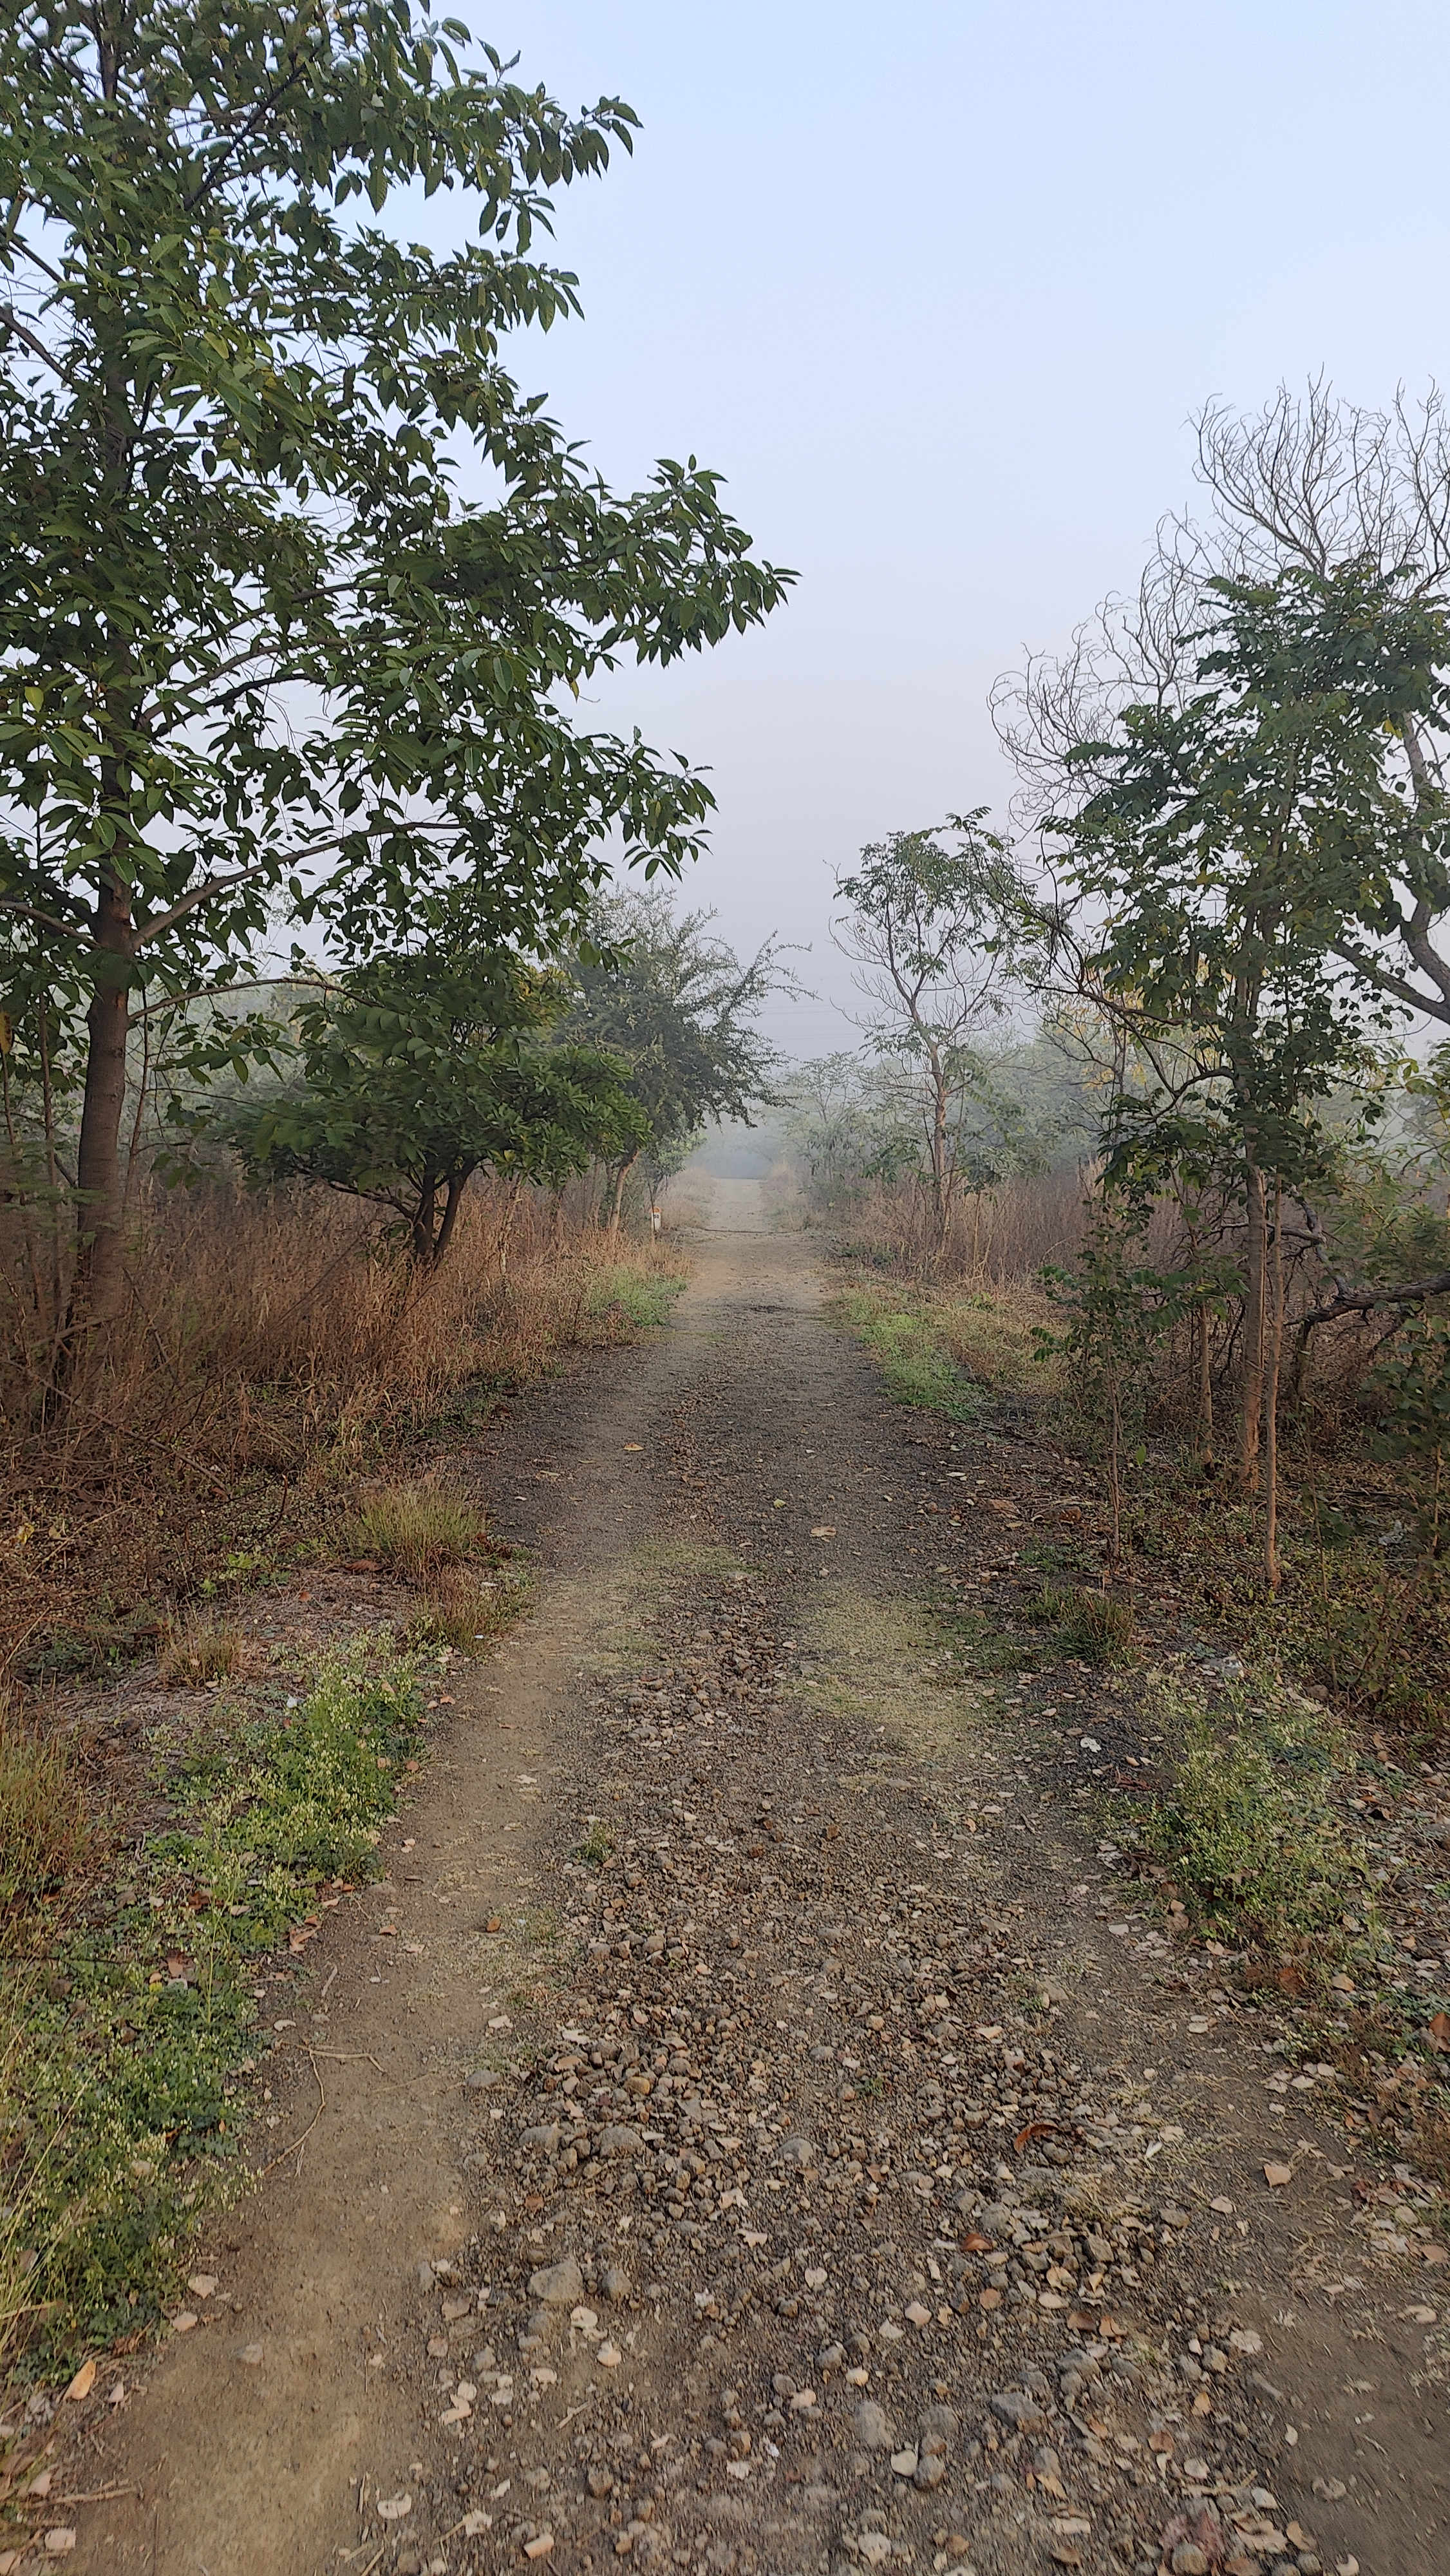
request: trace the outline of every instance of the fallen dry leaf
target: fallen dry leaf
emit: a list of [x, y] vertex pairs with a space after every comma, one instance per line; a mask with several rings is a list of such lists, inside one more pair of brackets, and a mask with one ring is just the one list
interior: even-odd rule
[[1293, 2166], [1276, 2162], [1265, 2162], [1263, 2169], [1266, 2181], [1271, 2188], [1281, 2188], [1289, 2184], [1293, 2178]]
[[97, 2371], [96, 2361], [93, 2357], [87, 2359], [76, 2372], [65, 2392], [66, 2399], [78, 2402], [89, 2396], [94, 2385]]
[[1442, 2009], [1432, 2016], [1428, 2026], [1428, 2033], [1433, 2047], [1440, 2052], [1450, 2050], [1450, 2013]]

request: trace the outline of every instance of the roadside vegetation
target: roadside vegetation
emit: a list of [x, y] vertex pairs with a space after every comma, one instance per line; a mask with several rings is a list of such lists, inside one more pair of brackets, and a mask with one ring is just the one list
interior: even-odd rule
[[426, 1688], [437, 1689], [440, 1657], [400, 1654], [389, 1635], [361, 1635], [302, 1674], [278, 1665], [237, 1694], [191, 1701], [184, 1716], [146, 1730], [142, 1798], [161, 1816], [139, 1837], [128, 1814], [87, 1813], [68, 1746], [6, 1730], [0, 1774], [0, 1877], [6, 1896], [0, 1964], [0, 2063], [4, 2069], [6, 2204], [0, 2240], [1, 2360], [43, 2371], [86, 2349], [131, 2350], [178, 2299], [187, 2239], [220, 2190], [237, 2187], [232, 2164], [248, 2114], [244, 2079], [265, 2073], [269, 1999], [286, 2001], [287, 1970], [346, 1892], [377, 1874], [380, 1834], [404, 1778], [419, 1767]]

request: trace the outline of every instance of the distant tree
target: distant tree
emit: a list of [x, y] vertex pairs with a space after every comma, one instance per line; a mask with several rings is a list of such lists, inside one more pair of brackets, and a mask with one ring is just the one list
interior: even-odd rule
[[857, 966], [857, 986], [870, 1007], [862, 1025], [872, 1048], [904, 1069], [913, 1082], [925, 1159], [932, 1243], [938, 1255], [949, 1238], [954, 1201], [962, 1182], [966, 1103], [984, 1094], [988, 1078], [980, 1038], [1011, 1006], [1014, 971], [1025, 952], [1032, 916], [1028, 889], [1003, 839], [985, 828], [985, 808], [933, 830], [898, 832], [864, 849], [857, 869], [837, 879], [836, 941]]
[[642, 1136], [619, 1153], [608, 1176], [609, 1232], [617, 1235], [627, 1174], [642, 1153], [656, 1184], [683, 1162], [708, 1122], [736, 1118], [750, 1125], [755, 1109], [776, 1103], [777, 1053], [755, 1024], [763, 1002], [793, 983], [781, 966], [781, 944], [772, 938], [744, 966], [724, 941], [710, 934], [711, 913], [676, 914], [664, 894], [619, 894], [597, 904], [591, 922], [591, 947], [573, 966], [578, 995], [560, 1033], [605, 1050], [628, 1066], [627, 1087], [644, 1120]]
[[296, 1015], [297, 1073], [291, 1082], [219, 1122], [255, 1180], [303, 1178], [396, 1212], [412, 1257], [419, 1265], [436, 1266], [447, 1253], [469, 1178], [485, 1167], [512, 1181], [556, 1185], [595, 1161], [638, 1150], [645, 1120], [625, 1087], [625, 1066], [592, 1046], [547, 1044], [547, 1032], [567, 1004], [559, 978], [532, 975], [495, 951], [484, 956], [420, 954], [374, 960], [306, 1001]]
[[[662, 460], [648, 489], [617, 500], [499, 363], [502, 334], [578, 310], [574, 278], [530, 256], [554, 186], [601, 171], [636, 119], [613, 98], [576, 118], [513, 82], [497, 54], [464, 67], [465, 29], [428, 22], [397, 0], [13, 0], [0, 21], [0, 894], [12, 1083], [80, 1087], [70, 1352], [97, 1343], [121, 1293], [120, 1132], [133, 1008], [145, 997], [214, 993], [239, 977], [270, 917], [319, 918], [343, 961], [416, 937], [441, 891], [472, 886], [478, 943], [527, 948], [581, 924], [614, 832], [627, 862], [674, 872], [699, 848], [711, 794], [687, 764], [576, 724], [581, 689], [621, 653], [663, 662], [763, 618], [790, 577], [754, 561], [708, 470]], [[474, 239], [437, 254], [370, 224], [394, 191], [461, 191], [477, 218]], [[459, 451], [478, 459], [489, 499], [459, 498]]]

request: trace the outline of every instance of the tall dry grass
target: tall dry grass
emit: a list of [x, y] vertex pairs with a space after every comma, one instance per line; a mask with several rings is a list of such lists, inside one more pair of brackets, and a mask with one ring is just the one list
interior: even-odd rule
[[[45, 1337], [13, 1328], [0, 1348], [0, 1379], [9, 1441], [0, 1480], [0, 1654], [71, 1615], [123, 1620], [140, 1606], [177, 1598], [306, 1523], [323, 1501], [396, 1454], [467, 1392], [503, 1394], [546, 1371], [564, 1349], [629, 1337], [620, 1297], [633, 1273], [654, 1275], [679, 1263], [666, 1249], [615, 1243], [542, 1196], [511, 1204], [502, 1190], [474, 1183], [445, 1263], [422, 1276], [384, 1244], [354, 1204], [300, 1187], [256, 1198], [229, 1184], [145, 1196], [136, 1215], [126, 1264], [127, 1300], [105, 1362], [57, 1406], [30, 1355]], [[23, 1245], [0, 1241], [0, 1262], [11, 1282], [23, 1277]]]
[[1070, 1262], [1083, 1236], [1085, 1199], [1084, 1175], [1075, 1169], [1004, 1180], [988, 1191], [960, 1193], [955, 1201], [945, 1242], [938, 1243], [928, 1201], [918, 1180], [870, 1183], [828, 1213], [845, 1250], [861, 1261], [911, 1278], [999, 1286], [1034, 1280], [1048, 1262]]

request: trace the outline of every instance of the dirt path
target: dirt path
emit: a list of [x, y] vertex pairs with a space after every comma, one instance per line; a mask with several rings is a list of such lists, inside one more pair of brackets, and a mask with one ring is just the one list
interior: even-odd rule
[[[865, 1359], [823, 1321], [810, 1251], [796, 1239], [724, 1230], [701, 1236], [696, 1278], [669, 1332], [518, 1409], [479, 1460], [496, 1525], [534, 1544], [543, 1568], [534, 1617], [465, 1681], [415, 1802], [388, 1835], [387, 1870], [277, 1988], [265, 2181], [213, 2227], [196, 2271], [195, 2324], [113, 2405], [104, 2372], [53, 2484], [77, 2569], [238, 2576], [649, 2564], [779, 2576], [880, 2567], [1064, 2568], [1424, 2576], [1450, 2566], [1443, 2271], [1406, 2190], [1371, 2196], [1307, 2083], [1292, 2091], [1255, 2010], [1128, 1910], [1062, 1791], [1058, 1709], [992, 1710], [952, 1680], [929, 1609], [943, 1501], [973, 1447], [888, 1406]], [[717, 1184], [715, 1217], [740, 1230], [757, 1220], [755, 1184]]]

